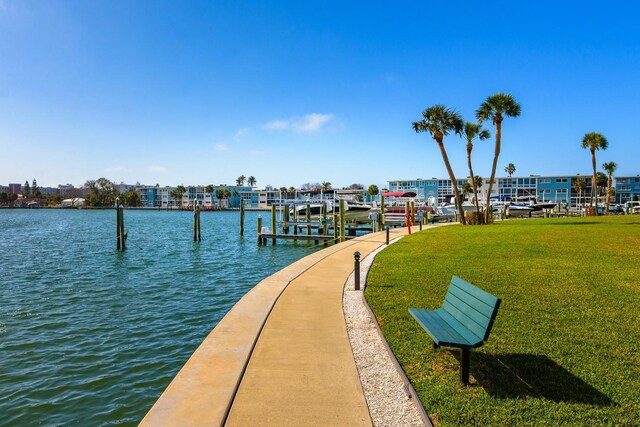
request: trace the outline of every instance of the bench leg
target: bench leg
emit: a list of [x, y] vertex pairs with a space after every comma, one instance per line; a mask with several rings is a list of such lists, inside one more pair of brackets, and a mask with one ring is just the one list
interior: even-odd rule
[[464, 385], [468, 385], [469, 381], [469, 376], [470, 354], [470, 349], [461, 348], [461, 358], [460, 377], [461, 381]]
[[439, 346], [434, 340], [433, 345], [433, 347], [434, 351], [438, 349], [439, 347]]

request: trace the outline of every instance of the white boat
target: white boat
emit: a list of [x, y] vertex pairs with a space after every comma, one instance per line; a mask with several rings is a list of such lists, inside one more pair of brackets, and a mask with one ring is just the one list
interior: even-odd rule
[[[345, 210], [345, 221], [355, 221], [366, 220], [368, 219], [368, 215], [372, 207], [370, 205], [352, 200], [344, 200]], [[322, 203], [316, 201], [308, 204], [310, 209], [310, 219], [314, 221], [322, 220]], [[340, 214], [340, 204], [337, 199], [334, 204], [332, 200], [328, 200], [323, 203], [326, 205], [326, 213], [327, 217], [331, 217], [334, 214]], [[294, 206], [298, 221], [302, 221], [306, 218], [307, 204], [300, 204]], [[293, 219], [293, 211], [289, 216]]]

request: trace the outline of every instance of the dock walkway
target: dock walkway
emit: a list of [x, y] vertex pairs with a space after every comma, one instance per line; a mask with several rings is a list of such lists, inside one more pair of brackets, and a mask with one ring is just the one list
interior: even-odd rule
[[[238, 302], [198, 348], [140, 424], [153, 426], [216, 425], [236, 426], [257, 425], [269, 426], [296, 425], [371, 426], [372, 422], [361, 386], [346, 328], [342, 303], [343, 287], [354, 266], [353, 252], [359, 251], [363, 258], [386, 243], [385, 232], [368, 234], [333, 246], [306, 257], [264, 280]], [[408, 231], [404, 228], [391, 230], [391, 238], [403, 235]]]

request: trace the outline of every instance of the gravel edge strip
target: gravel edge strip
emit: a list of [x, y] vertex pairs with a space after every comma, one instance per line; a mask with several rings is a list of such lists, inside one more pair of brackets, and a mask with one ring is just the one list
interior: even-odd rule
[[372, 313], [364, 297], [363, 291], [367, 275], [375, 257], [386, 246], [382, 246], [363, 259], [360, 264], [360, 291], [354, 291], [354, 274], [352, 273], [346, 281], [343, 293], [343, 307], [347, 329], [357, 369], [374, 426], [428, 426], [432, 425], [409, 383], [399, 371], [400, 368], [390, 351], [379, 330], [377, 322], [371, 317]]

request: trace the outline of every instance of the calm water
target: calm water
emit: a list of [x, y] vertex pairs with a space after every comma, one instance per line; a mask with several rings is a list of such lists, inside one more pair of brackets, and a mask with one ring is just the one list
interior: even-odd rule
[[[309, 243], [288, 243], [258, 248], [255, 235], [257, 213], [247, 211], [245, 237], [239, 237], [239, 214], [235, 212], [202, 212], [202, 243], [192, 242], [192, 212], [125, 211], [125, 227], [129, 232], [127, 252], [119, 253], [115, 250], [115, 211], [41, 210], [3, 210], [0, 214], [0, 425], [133, 425], [138, 423], [195, 349], [235, 302], [263, 278], [313, 251]], [[268, 224], [269, 213], [261, 213]]]

